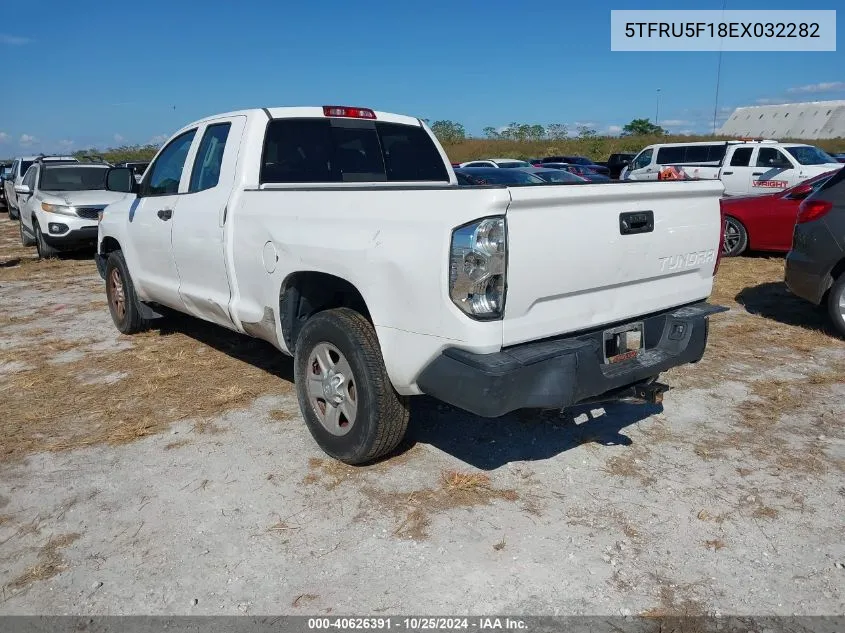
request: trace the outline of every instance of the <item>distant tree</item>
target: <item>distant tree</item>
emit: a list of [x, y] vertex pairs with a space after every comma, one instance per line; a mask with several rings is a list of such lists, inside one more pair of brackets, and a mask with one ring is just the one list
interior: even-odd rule
[[546, 134], [547, 138], [554, 140], [558, 140], [567, 138], [568, 134], [568, 129], [565, 124], [557, 123], [547, 125], [546, 130]]
[[647, 118], [633, 120], [622, 128], [622, 136], [661, 136], [667, 133], [665, 129], [660, 126], [653, 123]]
[[489, 126], [484, 128], [483, 128], [482, 132], [487, 138], [492, 139], [501, 139], [501, 134], [495, 127]]
[[542, 140], [545, 136], [546, 132], [544, 126], [537, 124], [527, 126], [527, 138], [534, 141]]
[[466, 139], [466, 131], [462, 124], [448, 120], [440, 120], [433, 122], [430, 126], [431, 130], [440, 141], [446, 143], [457, 143]]
[[596, 130], [585, 125], [579, 125], [577, 128], [578, 137], [581, 139], [587, 139], [596, 138], [597, 134]]

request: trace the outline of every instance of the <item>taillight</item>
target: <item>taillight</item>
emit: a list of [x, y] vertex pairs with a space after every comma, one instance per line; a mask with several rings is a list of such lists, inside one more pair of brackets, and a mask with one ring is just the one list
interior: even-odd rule
[[821, 218], [831, 210], [833, 205], [830, 201], [808, 199], [801, 203], [797, 218], [796, 223], [803, 223], [815, 220]]
[[367, 119], [376, 119], [376, 116], [373, 110], [365, 108], [361, 108], [341, 106], [323, 106], [323, 112], [325, 116]]

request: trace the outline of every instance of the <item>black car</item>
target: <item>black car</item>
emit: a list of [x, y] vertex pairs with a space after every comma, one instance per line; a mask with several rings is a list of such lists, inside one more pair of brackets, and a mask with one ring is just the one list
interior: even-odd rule
[[610, 173], [609, 168], [595, 163], [595, 162], [585, 157], [577, 156], [550, 156], [542, 159], [542, 164], [551, 163], [563, 163], [582, 166], [588, 168], [594, 172], [609, 177]]
[[613, 179], [618, 179], [623, 169], [635, 158], [636, 154], [632, 153], [615, 153], [610, 155], [608, 161], [601, 164], [609, 169], [609, 176]]
[[838, 331], [845, 337], [845, 167], [801, 203], [794, 230], [792, 248], [786, 257], [785, 278], [787, 286], [792, 293], [817, 305], [826, 303], [831, 320]]
[[523, 171], [534, 175], [540, 178], [550, 184], [586, 184], [588, 180], [569, 171], [561, 169], [534, 167], [520, 169]]
[[564, 163], [543, 163], [542, 167], [566, 171], [582, 178], [592, 183], [599, 183], [612, 182], [608, 176], [595, 172], [592, 168], [587, 166]]
[[7, 209], [7, 206], [5, 198], [5, 188], [2, 184], [2, 181], [6, 179], [8, 173], [9, 174], [12, 163], [7, 162], [5, 163], [0, 163], [0, 206]]
[[831, 155], [837, 160], [837, 161], [841, 163], [845, 163], [845, 153], [835, 153]]
[[454, 170], [460, 185], [493, 185], [497, 184], [506, 185], [527, 185], [546, 184], [546, 181], [522, 169], [507, 169], [478, 167], [480, 168], [460, 168]]

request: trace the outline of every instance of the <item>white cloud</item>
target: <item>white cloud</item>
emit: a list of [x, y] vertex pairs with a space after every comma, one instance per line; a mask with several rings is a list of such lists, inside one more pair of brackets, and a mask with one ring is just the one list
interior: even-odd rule
[[809, 94], [831, 92], [840, 92], [845, 91], [845, 82], [838, 81], [836, 82], [824, 82], [796, 87], [787, 89], [789, 93]]
[[58, 143], [57, 143], [60, 148], [64, 150], [68, 150], [74, 147], [75, 143], [73, 140], [65, 139], [58, 141]]
[[5, 132], [0, 132], [0, 143], [7, 143], [9, 139], [9, 135]]
[[621, 133], [623, 129], [622, 126], [614, 125], [609, 125], [606, 130], [607, 134], [613, 135]]
[[17, 36], [6, 34], [0, 34], [0, 44], [11, 46], [18, 46], [25, 45], [31, 42], [29, 38]]
[[676, 133], [680, 135], [692, 135], [701, 134], [695, 130], [691, 129], [681, 129], [683, 130], [678, 130]]
[[115, 133], [113, 137], [114, 142], [120, 144], [124, 142], [126, 140], [122, 135]]
[[671, 127], [688, 126], [693, 122], [687, 120], [675, 119], [668, 119], [666, 120], [659, 121], [659, 125], [666, 127]]
[[761, 105], [773, 105], [785, 103], [786, 100], [779, 98], [761, 98], [755, 100], [755, 103]]
[[31, 135], [26, 134], [22, 134], [19, 140], [19, 145], [23, 147], [28, 147], [38, 142], [37, 138]]
[[148, 142], [149, 145], [153, 145], [158, 146], [162, 145], [170, 136], [164, 134], [160, 134], [152, 137]]

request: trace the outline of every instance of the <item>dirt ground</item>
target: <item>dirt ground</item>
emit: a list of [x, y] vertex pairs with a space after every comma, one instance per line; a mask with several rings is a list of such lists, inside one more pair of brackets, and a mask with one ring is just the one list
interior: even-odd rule
[[702, 363], [671, 371], [661, 379], [672, 387], [661, 407], [621, 403], [600, 407], [483, 420], [422, 397], [414, 402], [408, 439], [394, 457], [365, 468], [349, 468], [326, 458], [312, 441], [297, 411], [290, 362], [266, 345], [187, 318], [176, 318], [142, 336], [124, 337], [113, 328], [90, 253], [42, 263], [18, 244], [17, 225], [1, 215], [0, 226], [0, 614], [647, 614], [840, 614], [845, 612], [845, 343], [829, 332], [824, 313], [788, 295], [782, 282], [783, 257], [746, 257], [723, 262], [713, 300], [732, 309], [712, 319], [710, 347]]

